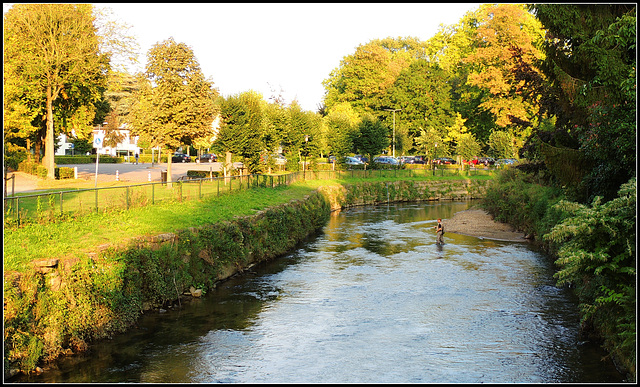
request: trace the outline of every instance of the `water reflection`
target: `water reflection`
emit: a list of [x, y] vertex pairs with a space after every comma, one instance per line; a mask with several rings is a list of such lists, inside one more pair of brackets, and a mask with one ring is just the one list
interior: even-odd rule
[[445, 246], [436, 246], [433, 226], [438, 217], [446, 219], [469, 205], [464, 202], [447, 204], [407, 204], [357, 208], [333, 214], [322, 235], [312, 238], [294, 253], [257, 268], [246, 276], [229, 280], [205, 297], [179, 311], [143, 317], [138, 329], [95, 346], [91, 355], [63, 362], [59, 370], [21, 381], [71, 382], [290, 383], [379, 383], [498, 382], [502, 383], [613, 382], [622, 380], [609, 363], [601, 363], [597, 349], [577, 342], [577, 303], [566, 290], [554, 287], [552, 262], [526, 244], [492, 241], [445, 233]]

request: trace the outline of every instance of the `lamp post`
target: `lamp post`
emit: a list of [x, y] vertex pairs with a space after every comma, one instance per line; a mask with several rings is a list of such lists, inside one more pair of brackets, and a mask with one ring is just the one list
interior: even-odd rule
[[303, 180], [306, 180], [306, 167], [307, 157], [308, 149], [307, 151], [308, 145], [309, 135], [307, 134], [306, 133], [304, 137], [305, 141], [305, 152], [304, 156], [303, 173]]
[[437, 158], [437, 143], [438, 142], [434, 143], [434, 157], [432, 162], [433, 166], [433, 173], [435, 177], [435, 171], [436, 167], [435, 165], [435, 161]]
[[394, 112], [393, 113], [393, 129], [392, 148], [392, 155], [395, 159], [395, 113], [396, 111], [400, 111], [403, 109], [384, 109], [382, 110]]

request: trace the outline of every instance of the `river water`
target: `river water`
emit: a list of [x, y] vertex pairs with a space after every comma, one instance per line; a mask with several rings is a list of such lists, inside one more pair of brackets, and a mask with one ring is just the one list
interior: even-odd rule
[[204, 297], [164, 314], [154, 313], [143, 316], [135, 329], [92, 346], [90, 354], [64, 359], [59, 366], [40, 375], [20, 378], [19, 382], [259, 383], [538, 383], [623, 382], [623, 378], [595, 344], [579, 341], [577, 302], [568, 290], [554, 287], [552, 260], [525, 243], [501, 242], [447, 233], [444, 246], [436, 246], [433, 227], [438, 217], [445, 219], [471, 205], [468, 201], [443, 204], [397, 204], [356, 208], [333, 214], [322, 233], [302, 243], [296, 251], [222, 283]]

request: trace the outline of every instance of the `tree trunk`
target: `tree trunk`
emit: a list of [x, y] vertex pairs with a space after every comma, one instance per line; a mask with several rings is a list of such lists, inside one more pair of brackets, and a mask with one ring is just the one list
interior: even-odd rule
[[[167, 182], [170, 183], [172, 182], [171, 174], [172, 158], [173, 151], [169, 151], [168, 155], [167, 156]], [[168, 186], [171, 186], [169, 183]]]
[[53, 100], [51, 87], [49, 84], [47, 87], [47, 122], [46, 124], [47, 126], [45, 138], [45, 151], [43, 161], [43, 165], [47, 170], [47, 179], [55, 179], [54, 152], [55, 152], [54, 143], [54, 132], [53, 117], [52, 106]]

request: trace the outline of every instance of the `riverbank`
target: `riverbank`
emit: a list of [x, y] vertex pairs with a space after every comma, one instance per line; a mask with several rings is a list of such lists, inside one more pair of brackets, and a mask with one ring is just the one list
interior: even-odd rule
[[527, 242], [528, 240], [523, 232], [514, 229], [511, 225], [501, 222], [495, 221], [493, 217], [485, 211], [480, 209], [473, 208], [468, 210], [458, 212], [450, 219], [443, 219], [442, 222], [446, 233], [454, 233], [495, 240], [514, 242]]

